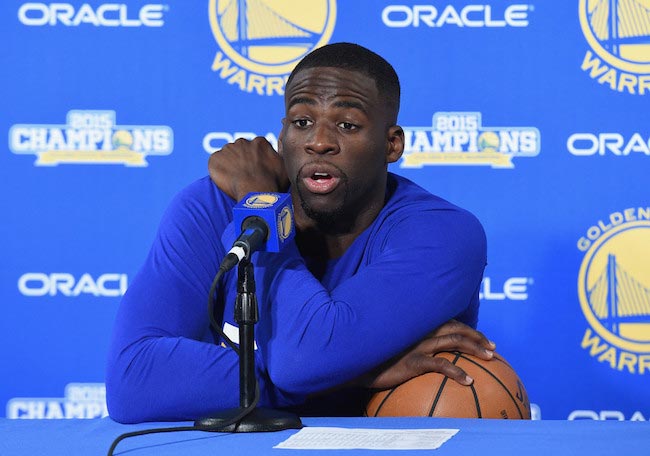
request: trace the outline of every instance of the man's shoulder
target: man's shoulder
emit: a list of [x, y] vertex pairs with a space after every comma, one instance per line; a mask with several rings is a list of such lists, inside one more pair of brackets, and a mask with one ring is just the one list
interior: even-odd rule
[[466, 211], [441, 197], [430, 192], [414, 182], [405, 177], [389, 173], [388, 185], [389, 189], [388, 193], [387, 206], [393, 205], [398, 207], [411, 208], [415, 210], [429, 209], [450, 210], [455, 210]]
[[402, 176], [389, 173], [389, 195], [385, 209], [385, 217], [391, 218], [395, 220], [424, 220], [428, 222], [446, 222], [443, 224], [449, 226], [460, 225], [468, 225], [464, 228], [470, 228], [482, 230], [481, 224], [477, 217], [468, 210], [430, 192], [414, 182]]
[[222, 192], [212, 181], [209, 176], [204, 176], [190, 183], [180, 190], [176, 195], [176, 199], [184, 203], [195, 202], [200, 202], [206, 204], [212, 205], [216, 204], [222, 206], [233, 206], [235, 202]]
[[382, 245], [390, 241], [392, 245], [406, 244], [411, 245], [432, 245], [457, 246], [462, 244], [464, 248], [478, 252], [484, 252], [486, 247], [486, 238], [484, 229], [478, 218], [468, 210], [460, 207], [444, 199], [429, 192], [415, 183], [401, 176], [391, 175], [389, 179], [389, 187], [394, 186], [389, 198], [376, 227], [375, 235], [383, 240]]
[[223, 218], [228, 219], [231, 214], [231, 209], [235, 202], [222, 192], [211, 180], [209, 176], [205, 176], [194, 181], [177, 192], [167, 209], [167, 218], [177, 219], [179, 217], [184, 219], [188, 218], [196, 220], [201, 219], [206, 219]]
[[203, 176], [188, 184], [179, 191], [177, 192], [177, 196], [184, 198], [203, 198], [214, 192], [218, 190], [216, 186], [212, 182], [209, 176]]

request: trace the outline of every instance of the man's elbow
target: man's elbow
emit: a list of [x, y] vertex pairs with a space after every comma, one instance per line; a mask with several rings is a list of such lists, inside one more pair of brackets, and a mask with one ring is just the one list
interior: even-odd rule
[[331, 380], [331, 378], [326, 378], [319, 374], [318, 367], [318, 362], [315, 358], [310, 361], [305, 361], [304, 358], [297, 357], [294, 352], [293, 356], [289, 355], [279, 356], [277, 361], [271, 362], [267, 364], [268, 374], [271, 382], [275, 387], [284, 392], [293, 395], [310, 395], [326, 389], [332, 385], [327, 385]]
[[152, 388], [146, 375], [141, 371], [133, 369], [134, 360], [122, 355], [115, 359], [109, 358], [106, 373], [106, 402], [109, 416], [114, 420], [120, 423], [127, 424], [139, 423], [149, 421], [159, 421], [159, 403], [151, 397]]
[[127, 424], [131, 424], [146, 421], [142, 413], [142, 408], [139, 404], [141, 395], [131, 386], [125, 380], [123, 376], [118, 377], [113, 375], [109, 372], [106, 379], [106, 400], [109, 416], [114, 420], [120, 423]]

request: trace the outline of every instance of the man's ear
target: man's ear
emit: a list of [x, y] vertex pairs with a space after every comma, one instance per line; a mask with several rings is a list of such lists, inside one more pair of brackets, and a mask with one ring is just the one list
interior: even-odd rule
[[404, 132], [402, 128], [398, 125], [394, 125], [389, 128], [387, 136], [387, 154], [386, 159], [387, 163], [393, 163], [399, 160], [403, 154], [404, 148]]

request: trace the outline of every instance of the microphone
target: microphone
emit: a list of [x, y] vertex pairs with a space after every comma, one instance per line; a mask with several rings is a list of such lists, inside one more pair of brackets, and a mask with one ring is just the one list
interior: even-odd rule
[[255, 251], [280, 252], [283, 248], [296, 235], [293, 220], [293, 210], [290, 193], [248, 193], [233, 209], [233, 218], [235, 226], [240, 226], [241, 233], [219, 267], [225, 272], [231, 269], [245, 258], [249, 258]]

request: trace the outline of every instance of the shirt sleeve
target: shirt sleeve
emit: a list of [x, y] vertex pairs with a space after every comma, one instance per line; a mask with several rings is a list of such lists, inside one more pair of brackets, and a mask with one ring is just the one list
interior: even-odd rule
[[[172, 202], [164, 215], [154, 242], [146, 261], [130, 285], [120, 304], [109, 351], [106, 382], [108, 407], [111, 417], [121, 422], [184, 420], [204, 417], [217, 410], [237, 407], [239, 403], [239, 375], [237, 354], [231, 349], [216, 345], [209, 328], [208, 305], [209, 288], [225, 250], [220, 239], [230, 224], [232, 203], [207, 180], [203, 179], [179, 194]], [[261, 392], [266, 391], [264, 371], [257, 371]], [[262, 397], [261, 402], [269, 402], [268, 397]]]
[[478, 307], [478, 291], [486, 261], [486, 240], [482, 227], [476, 218], [467, 212], [457, 208], [449, 210], [431, 210], [414, 213], [396, 222], [379, 237], [380, 246], [373, 249], [373, 254], [359, 267], [358, 272], [329, 291], [312, 276], [296, 251], [280, 260], [279, 256], [266, 260], [280, 263], [266, 265], [277, 272], [270, 286], [273, 329], [264, 354], [271, 380], [281, 390], [297, 394], [309, 394], [327, 389], [355, 378], [422, 339], [426, 334], [450, 319], [469, 315], [472, 320], [465, 322], [475, 327]]

